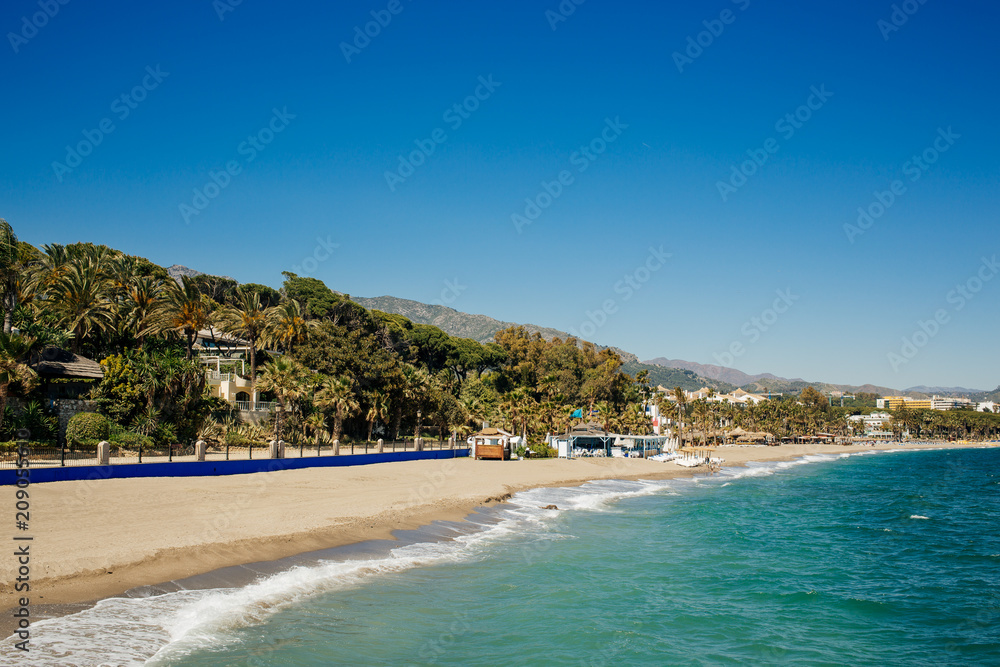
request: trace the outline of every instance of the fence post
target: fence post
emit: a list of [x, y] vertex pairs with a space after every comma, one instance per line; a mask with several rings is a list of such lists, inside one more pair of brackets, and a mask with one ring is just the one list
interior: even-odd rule
[[304, 451], [304, 441], [300, 441], [300, 457], [301, 459], [304, 455], [303, 453]]
[[173, 445], [172, 443], [168, 443], [168, 461], [172, 462], [172, 455]]
[[338, 456], [340, 452], [340, 443], [339, 439], [335, 439], [332, 444], [333, 456]]
[[65, 441], [63, 441], [61, 445], [61, 451], [60, 464], [61, 466], [65, 466]]
[[377, 442], [377, 453], [382, 454], [384, 450], [384, 443], [383, 439], [380, 438]]
[[98, 466], [107, 466], [110, 462], [110, 443], [106, 441], [101, 441], [98, 445], [97, 450]]
[[138, 462], [142, 464], [142, 442], [140, 441], [138, 445]]
[[206, 458], [207, 443], [203, 440], [198, 440], [195, 444], [195, 453], [197, 461], [204, 462]]

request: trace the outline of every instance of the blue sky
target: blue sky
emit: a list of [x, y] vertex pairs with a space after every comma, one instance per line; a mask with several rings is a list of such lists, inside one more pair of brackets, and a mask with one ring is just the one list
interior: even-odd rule
[[[677, 3], [603, 2], [430, 2], [426, 0], [286, 4], [246, 1], [56, 3], [10, 0], [1, 11], [4, 157], [0, 161], [0, 212], [29, 243], [101, 242], [150, 259], [278, 287], [284, 270], [320, 278], [334, 289], [360, 296], [394, 295], [509, 320], [555, 327], [650, 358], [664, 356], [812, 380], [908, 387], [916, 384], [997, 387], [1000, 279], [995, 280], [996, 224], [999, 162], [997, 6], [987, 2], [933, 0], [892, 2], [766, 3], [753, 0]], [[882, 215], [857, 225], [859, 207]]]

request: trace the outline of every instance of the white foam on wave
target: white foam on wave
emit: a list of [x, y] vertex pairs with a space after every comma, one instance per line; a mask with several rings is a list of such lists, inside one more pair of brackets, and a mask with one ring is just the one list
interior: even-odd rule
[[724, 467], [720, 472], [719, 476], [731, 481], [736, 479], [762, 477], [773, 475], [777, 469], [776, 465], [772, 463], [767, 463], [749, 462], [743, 467]]
[[[603, 512], [612, 511], [614, 502], [622, 499], [670, 492], [672, 488], [670, 481], [618, 480], [590, 481], [576, 487], [548, 487], [532, 489], [515, 494], [508, 502], [511, 507], [532, 510], [554, 504], [562, 510], [594, 511]], [[546, 518], [551, 518], [554, 514], [546, 514]]]
[[817, 454], [815, 455], [806, 455], [791, 461], [782, 461], [775, 464], [776, 469], [785, 469], [808, 464], [837, 460], [840, 456], [833, 454]]
[[910, 519], [923, 520], [929, 520], [929, 517], [921, 515], [912, 515], [911, 514]]

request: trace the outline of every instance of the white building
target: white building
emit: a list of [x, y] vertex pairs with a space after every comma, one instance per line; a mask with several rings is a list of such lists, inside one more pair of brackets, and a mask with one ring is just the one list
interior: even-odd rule
[[970, 399], [966, 398], [940, 397], [936, 395], [932, 397], [931, 404], [933, 410], [949, 410], [964, 407], [972, 407], [973, 403]]
[[981, 402], [976, 405], [976, 410], [980, 412], [985, 412], [987, 411], [995, 413], [998, 412], [996, 403], [992, 401], [986, 402]]
[[892, 416], [884, 412], [877, 412], [867, 415], [853, 415], [848, 417], [849, 423], [854, 424], [863, 423], [865, 433], [879, 432], [883, 431], [883, 426], [892, 420]]
[[[684, 391], [685, 398], [689, 403], [699, 400], [705, 400], [709, 402], [729, 403], [741, 405], [748, 405], [757, 404], [766, 400], [766, 396], [752, 394], [741, 389], [737, 389], [728, 394], [720, 394], [707, 387], [704, 387], [696, 391]], [[659, 388], [664, 392], [667, 399], [673, 401], [674, 399], [672, 392]]]

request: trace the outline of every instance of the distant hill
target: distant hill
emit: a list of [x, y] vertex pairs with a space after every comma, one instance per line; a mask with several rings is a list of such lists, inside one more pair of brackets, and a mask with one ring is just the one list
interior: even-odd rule
[[709, 364], [702, 364], [681, 360], [672, 360], [661, 357], [643, 362], [648, 365], [656, 365], [671, 368], [691, 371], [703, 377], [721, 381], [738, 387], [752, 383], [762, 379], [784, 380], [769, 373], [750, 375], [738, 370]]
[[[200, 275], [204, 275], [203, 273], [185, 266], [176, 264], [166, 268], [168, 275], [180, 284], [182, 282], [181, 278], [184, 277], [192, 278]], [[228, 276], [220, 276], [232, 280], [236, 280]]]
[[979, 402], [986, 402], [991, 401], [995, 402], [1000, 401], [1000, 385], [995, 390], [971, 395], [968, 397]]
[[649, 382], [654, 386], [662, 386], [668, 389], [672, 389], [678, 386], [685, 390], [696, 391], [705, 387], [713, 388], [719, 393], [728, 393], [737, 388], [733, 385], [717, 380], [701, 376], [690, 370], [671, 368], [646, 363], [630, 362], [624, 364], [622, 370], [632, 376], [643, 370], [649, 371]]
[[661, 357], [645, 362], [647, 364], [690, 371], [704, 377], [737, 386], [747, 391], [755, 393], [797, 393], [809, 385], [823, 393], [837, 392], [856, 393], [863, 392], [884, 395], [900, 394], [900, 390], [868, 384], [858, 386], [806, 381], [800, 378], [791, 379], [779, 377], [769, 373], [750, 375], [738, 370], [709, 364], [702, 364], [681, 360], [672, 360]]
[[931, 387], [922, 385], [903, 390], [906, 392], [920, 393], [929, 395], [952, 396], [959, 396], [985, 394], [988, 391], [979, 389], [970, 389], [959, 387]]
[[[465, 338], [469, 338], [483, 343], [492, 341], [496, 333], [504, 329], [516, 326], [522, 326], [530, 333], [538, 333], [547, 340], [557, 337], [563, 339], [571, 337], [569, 333], [555, 329], [532, 324], [523, 324], [501, 321], [485, 315], [465, 313], [446, 306], [427, 304], [416, 301], [389, 296], [369, 298], [351, 296], [352, 300], [367, 309], [402, 315], [415, 323], [437, 326], [450, 335]], [[638, 356], [613, 347], [625, 362], [638, 362]]]
[[181, 278], [184, 277], [192, 278], [203, 274], [186, 266], [175, 264], [166, 269], [169, 276], [179, 283], [181, 282]]

